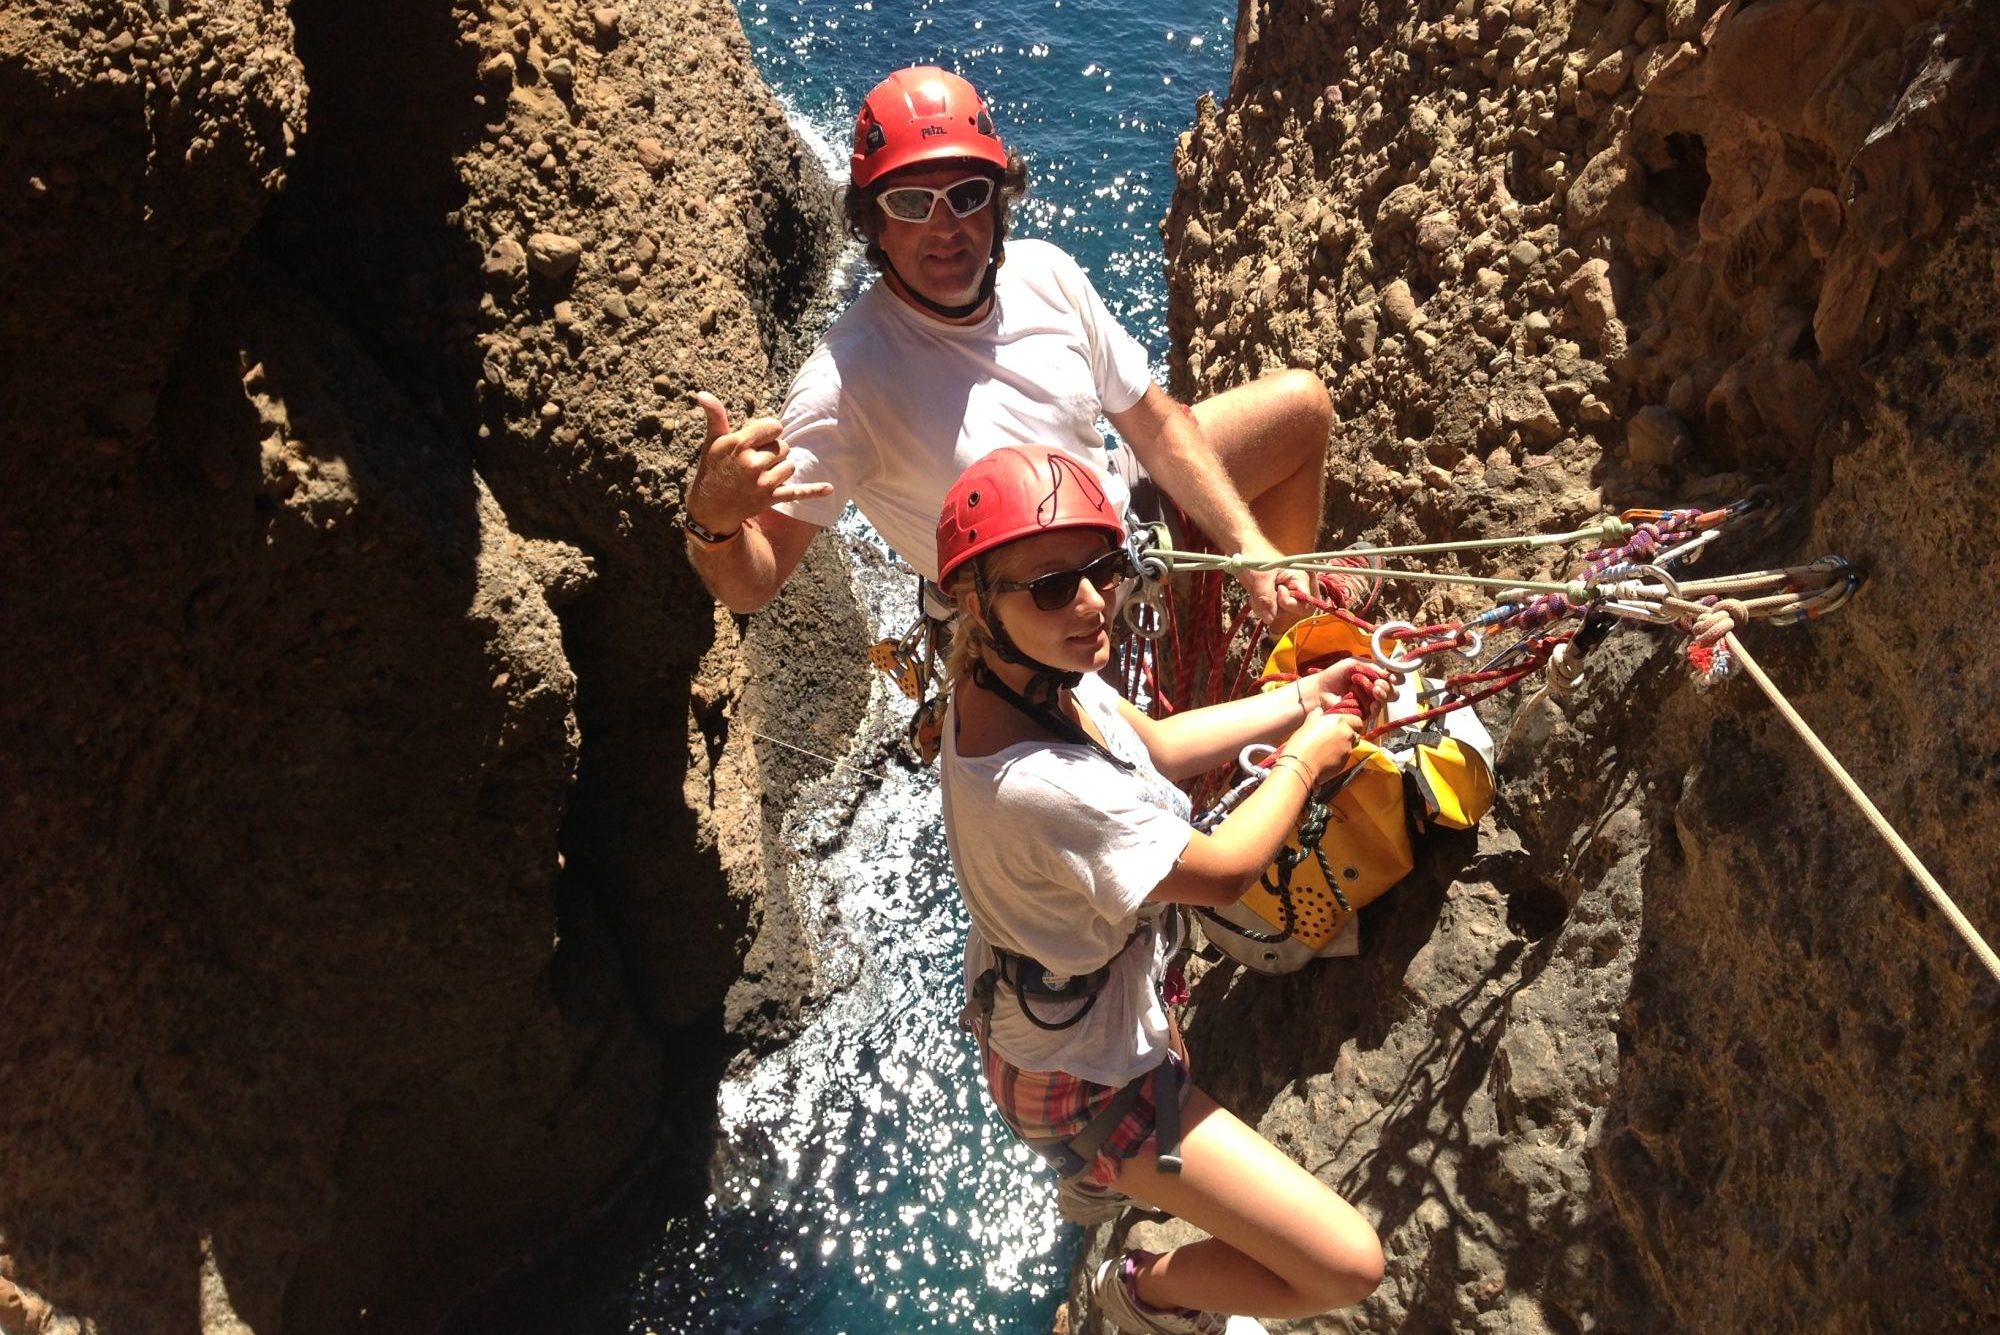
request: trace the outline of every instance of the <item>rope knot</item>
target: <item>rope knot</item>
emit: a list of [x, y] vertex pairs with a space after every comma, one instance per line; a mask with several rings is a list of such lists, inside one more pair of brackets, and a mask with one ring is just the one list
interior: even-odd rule
[[1546, 665], [1546, 681], [1551, 692], [1561, 696], [1573, 695], [1582, 684], [1586, 669], [1582, 657], [1567, 640], [1555, 645]]
[[1706, 647], [1715, 645], [1731, 632], [1743, 629], [1750, 619], [1748, 609], [1743, 601], [1735, 599], [1720, 599], [1694, 620], [1692, 631], [1696, 647]]
[[1735, 657], [1724, 642], [1708, 643], [1694, 642], [1687, 646], [1687, 657], [1697, 690], [1705, 690], [1736, 675], [1738, 667]]

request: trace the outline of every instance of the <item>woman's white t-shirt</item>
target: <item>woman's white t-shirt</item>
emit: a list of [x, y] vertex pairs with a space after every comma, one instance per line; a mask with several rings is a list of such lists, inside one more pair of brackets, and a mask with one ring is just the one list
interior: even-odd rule
[[[1072, 695], [1116, 755], [1134, 766], [1128, 773], [1087, 745], [1052, 741], [1018, 744], [986, 756], [963, 757], [954, 746], [955, 719], [947, 718], [941, 773], [943, 812], [954, 869], [973, 924], [964, 958], [967, 988], [994, 964], [993, 945], [1028, 956], [1055, 974], [1084, 975], [1112, 962], [1110, 975], [1082, 1020], [1059, 1032], [1040, 1028], [1022, 1014], [1011, 988], [1003, 983], [996, 996], [988, 1043], [1005, 1059], [1024, 1070], [1065, 1072], [1105, 1085], [1119, 1086], [1159, 1064], [1167, 1048], [1169, 1027], [1153, 981], [1174, 945], [1156, 925], [1166, 906], [1144, 902], [1182, 855], [1192, 835], [1187, 798], [1155, 769], [1139, 737], [1119, 714], [1117, 693], [1097, 676], [1086, 675]], [[1028, 1003], [1044, 1022], [1061, 1022], [1083, 1005], [1030, 997]]]

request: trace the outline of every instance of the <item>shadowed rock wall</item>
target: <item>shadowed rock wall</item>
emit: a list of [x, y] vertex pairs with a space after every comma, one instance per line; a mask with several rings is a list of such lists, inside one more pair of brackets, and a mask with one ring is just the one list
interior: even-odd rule
[[[673, 517], [700, 421], [686, 395], [710, 387], [739, 410], [768, 400], [824, 273], [830, 229], [824, 184], [757, 79], [726, 4], [97, 3], [0, 11], [0, 544], [9, 591], [0, 612], [9, 690], [0, 709], [6, 963], [0, 971], [0, 1331], [432, 1330], [467, 1289], [553, 1243], [579, 1213], [702, 1132], [728, 1049], [723, 1001], [760, 926], [779, 995], [795, 949], [761, 912], [774, 804], [792, 780], [760, 764], [738, 719], [751, 675], [736, 622], [718, 615], [686, 567]], [[838, 565], [815, 553], [807, 586], [828, 605], [790, 604], [761, 624], [855, 662]], [[845, 692], [829, 691], [826, 715], [792, 722], [838, 742]]]
[[[1981, 516], [1996, 500], [2000, 294], [1994, 6], [1946, 1], [1256, 2], [1242, 5], [1230, 99], [1198, 109], [1167, 230], [1178, 392], [1199, 396], [1286, 364], [1322, 373], [1339, 408], [1327, 519], [1334, 540], [1418, 541], [1566, 529], [1608, 508], [1732, 500], [1760, 481], [1781, 490], [1783, 511], [1707, 557], [1702, 574], [1847, 555], [1871, 572], [1853, 605], [1808, 629], [1751, 628], [1744, 640], [1991, 939], [2000, 929], [1994, 882], [1999, 657], [1982, 623], [2000, 588]], [[1697, 695], [1671, 635], [1631, 630], [1596, 652], [1581, 694], [1488, 714], [1506, 749], [1500, 807], [1477, 835], [1433, 840], [1420, 873], [1364, 916], [1364, 955], [1277, 981], [1213, 970], [1196, 985], [1191, 1041], [1202, 1080], [1377, 1220], [1390, 1260], [1383, 1288], [1355, 1313], [1296, 1328], [1503, 1332], [1974, 1329], [1998, 1324], [2000, 991], [1747, 680]], [[1554, 554], [1468, 561], [1474, 573], [1546, 578], [1561, 569]], [[1408, 594], [1396, 611], [1448, 617], [1471, 596]]]

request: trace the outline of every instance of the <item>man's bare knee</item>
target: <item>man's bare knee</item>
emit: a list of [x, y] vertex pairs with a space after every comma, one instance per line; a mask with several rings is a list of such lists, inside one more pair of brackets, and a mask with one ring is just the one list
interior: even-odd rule
[[1312, 372], [1297, 367], [1270, 373], [1258, 382], [1282, 407], [1282, 415], [1317, 429], [1317, 434], [1323, 436], [1332, 421], [1332, 405], [1330, 395], [1321, 379]]

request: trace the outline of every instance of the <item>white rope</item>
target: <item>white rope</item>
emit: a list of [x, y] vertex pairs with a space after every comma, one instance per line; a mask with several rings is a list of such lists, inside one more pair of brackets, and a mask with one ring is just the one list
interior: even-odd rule
[[1227, 556], [1203, 552], [1187, 552], [1164, 548], [1152, 549], [1145, 554], [1160, 557], [1179, 569], [1268, 570], [1298, 568], [1316, 568], [1353, 569], [1349, 566], [1329, 564], [1344, 556], [1392, 556], [1561, 545], [1588, 540], [1607, 542], [1628, 538], [1635, 529], [1630, 523], [1608, 516], [1588, 526], [1562, 534], [1509, 535], [1500, 537], [1422, 544], [1388, 546], [1356, 545], [1340, 551], [1304, 553], [1261, 562], [1250, 562], [1240, 554]]
[[2000, 958], [1965, 916], [1883, 815], [1770, 680], [1731, 631], [1722, 637], [1726, 646], [1868, 819], [1880, 836], [1891, 846], [1921, 887], [1974, 952], [1996, 982], [2000, 982]]
[[[754, 730], [746, 730], [755, 739], [772, 743], [778, 746], [822, 761], [837, 768], [846, 762], [841, 758], [833, 757]], [[855, 773], [887, 781], [888, 776], [885, 771], [856, 768]]]
[[[1413, 581], [1562, 595], [1579, 604], [1590, 601], [1593, 586], [1585, 581], [1546, 582], [1525, 581], [1518, 578], [1494, 578], [1457, 573], [1355, 566], [1326, 559], [1322, 553], [1254, 560], [1239, 553], [1228, 555], [1182, 552], [1158, 549], [1147, 552], [1147, 558], [1158, 558], [1172, 573], [1216, 571], [1230, 574], [1287, 570], [1308, 573], [1356, 574], [1385, 581]], [[1376, 555], [1374, 550], [1346, 554]]]

